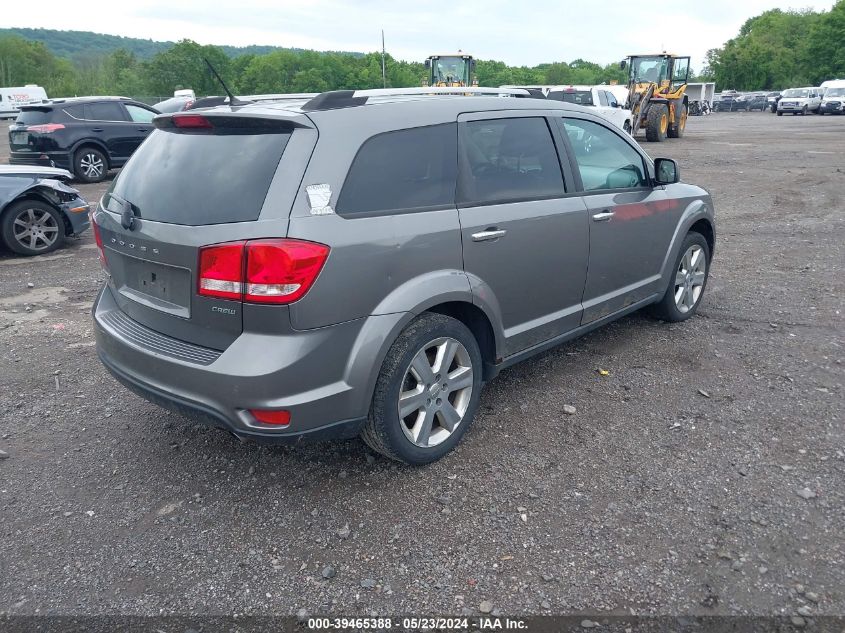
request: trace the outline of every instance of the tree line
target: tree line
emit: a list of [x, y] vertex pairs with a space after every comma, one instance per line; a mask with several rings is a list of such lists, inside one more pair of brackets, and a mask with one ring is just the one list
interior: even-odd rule
[[[221, 94], [221, 88], [210, 74], [203, 60], [208, 58], [234, 92], [241, 94], [300, 92], [321, 92], [326, 90], [377, 88], [383, 85], [380, 53], [358, 54], [281, 49], [262, 54], [249, 53], [232, 56], [222, 47], [183, 40], [145, 60], [122, 48], [107, 53], [89, 52], [76, 54], [70, 59], [54, 55], [42, 42], [27, 40], [15, 35], [0, 36], [0, 85], [13, 86], [31, 83], [43, 86], [50, 97], [60, 97], [103, 94], [142, 97], [169, 96], [178, 88], [193, 88], [198, 95]], [[605, 66], [579, 59], [570, 63], [562, 62], [543, 64], [534, 67], [510, 66], [501, 61], [477, 60], [477, 75], [481, 86], [496, 86], [507, 84], [593, 84], [625, 81], [625, 74], [615, 63]], [[387, 87], [419, 86], [427, 73], [423, 63], [397, 60], [388, 54], [386, 58]]]
[[755, 90], [783, 89], [791, 87], [814, 86], [828, 79], [845, 78], [845, 0], [838, 0], [829, 11], [816, 12], [811, 10], [795, 11], [770, 10], [746, 21], [738, 35], [719, 48], [710, 50], [707, 55], [707, 65], [702, 73], [716, 83], [719, 89]]

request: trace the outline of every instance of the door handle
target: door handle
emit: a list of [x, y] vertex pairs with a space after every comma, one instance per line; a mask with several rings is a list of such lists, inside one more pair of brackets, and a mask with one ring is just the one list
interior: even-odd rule
[[138, 131], [142, 132], [147, 133], [150, 131], [148, 128], [138, 128]]
[[502, 237], [506, 234], [506, 230], [500, 230], [493, 227], [480, 232], [472, 234], [473, 241], [477, 242], [494, 240], [498, 239]]
[[95, 128], [91, 128], [91, 131], [96, 132], [102, 132], [103, 130], [103, 128], [99, 127]]
[[616, 213], [612, 211], [606, 210], [599, 213], [592, 215], [592, 219], [597, 222], [609, 221]]

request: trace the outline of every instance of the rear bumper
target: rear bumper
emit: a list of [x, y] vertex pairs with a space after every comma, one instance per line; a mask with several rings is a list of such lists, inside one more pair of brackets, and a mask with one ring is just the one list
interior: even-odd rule
[[49, 166], [72, 170], [71, 154], [67, 152], [46, 152], [42, 153], [34, 152], [11, 152], [10, 155], [9, 163], [13, 165], [24, 165]]
[[[238, 436], [276, 443], [296, 443], [301, 441], [352, 437], [358, 434], [366, 418], [375, 378], [381, 363], [382, 341], [373, 340], [372, 332], [377, 331], [385, 338], [402, 315], [387, 315], [352, 321], [324, 328], [270, 336], [244, 332], [223, 353], [168, 338], [131, 320], [122, 328], [116, 316], [126, 322], [128, 318], [117, 306], [110, 286], [106, 286], [98, 296], [93, 309], [97, 350], [102, 363], [120, 382], [145, 399], [199, 421], [226, 429]], [[283, 428], [257, 423], [248, 409], [284, 409], [291, 413], [291, 423]], [[169, 353], [170, 344], [177, 353]]]

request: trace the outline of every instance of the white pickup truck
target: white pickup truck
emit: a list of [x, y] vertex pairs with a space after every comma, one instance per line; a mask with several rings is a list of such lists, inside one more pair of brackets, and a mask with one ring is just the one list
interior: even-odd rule
[[550, 88], [547, 93], [547, 99], [562, 101], [595, 108], [598, 114], [613, 123], [620, 128], [629, 133], [632, 128], [632, 116], [631, 111], [625, 108], [624, 102], [620, 102], [608, 86], [604, 85], [594, 86], [585, 86], [571, 85], [569, 86], [555, 86]]

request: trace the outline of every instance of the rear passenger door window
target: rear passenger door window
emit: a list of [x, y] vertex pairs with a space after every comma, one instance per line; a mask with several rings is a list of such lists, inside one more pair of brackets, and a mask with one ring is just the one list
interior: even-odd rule
[[572, 147], [585, 191], [626, 189], [648, 187], [649, 181], [643, 158], [635, 149], [614, 132], [600, 124], [591, 121], [576, 119], [559, 119]]
[[121, 122], [126, 121], [126, 117], [120, 104], [116, 102], [85, 103], [84, 110], [84, 118], [91, 121], [114, 122]]
[[473, 121], [465, 122], [462, 138], [461, 173], [458, 189], [458, 200], [460, 204], [473, 205], [492, 204], [559, 197], [564, 195], [564, 183], [557, 152], [546, 119], [542, 117], [528, 117]]
[[359, 150], [351, 166], [339, 196], [336, 212], [344, 216], [352, 216], [427, 211], [454, 207], [457, 166], [457, 131], [455, 123], [413, 128], [379, 134], [366, 141]]

